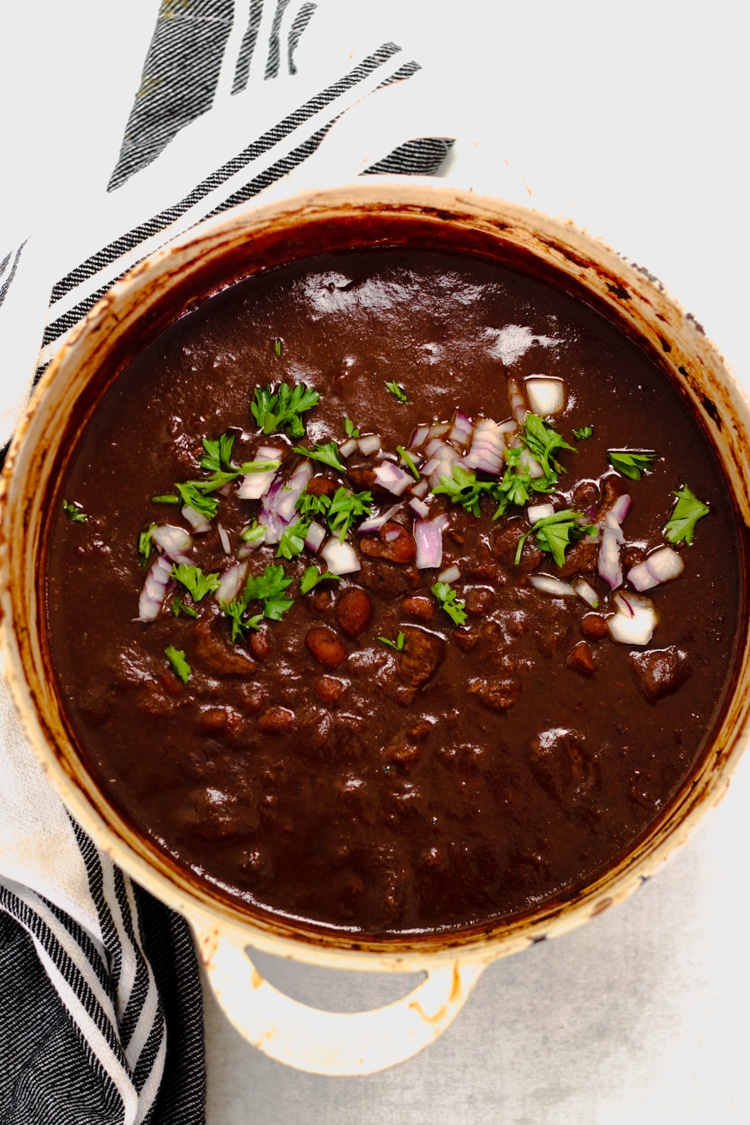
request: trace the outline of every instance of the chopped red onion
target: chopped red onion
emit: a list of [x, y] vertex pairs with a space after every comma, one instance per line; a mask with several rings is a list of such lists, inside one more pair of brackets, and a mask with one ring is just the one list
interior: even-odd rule
[[158, 554], [148, 570], [139, 598], [139, 608], [138, 619], [144, 622], [152, 621], [158, 616], [173, 582], [171, 575], [172, 564], [164, 555]]
[[438, 423], [429, 427], [429, 437], [438, 437], [447, 434], [451, 427], [451, 423], [447, 422], [445, 423]]
[[611, 638], [618, 643], [640, 645], [645, 645], [650, 642], [658, 620], [652, 600], [639, 594], [618, 592], [613, 599], [617, 610], [615, 614], [607, 618], [607, 625]]
[[539, 503], [541, 504], [531, 505], [527, 508], [526, 514], [530, 524], [534, 524], [539, 520], [554, 515], [555, 509], [551, 503]]
[[545, 593], [555, 596], [561, 596], [566, 597], [575, 596], [576, 592], [571, 584], [551, 576], [534, 574], [529, 577], [529, 583], [535, 588]]
[[342, 443], [339, 447], [339, 453], [342, 458], [348, 458], [358, 447], [357, 439], [349, 438]]
[[383, 512], [374, 516], [370, 516], [359, 524], [357, 531], [358, 534], [368, 534], [377, 531], [401, 508], [401, 504], [396, 504]]
[[287, 524], [291, 523], [296, 518], [296, 505], [299, 498], [313, 474], [312, 463], [305, 459], [299, 464], [280, 491], [276, 504], [275, 511], [276, 516]]
[[464, 461], [467, 467], [477, 469], [495, 475], [499, 474], [505, 457], [505, 443], [503, 434], [496, 422], [488, 418], [483, 418], [476, 423], [472, 436], [470, 450]]
[[360, 454], [366, 455], [379, 451], [382, 445], [382, 441], [380, 435], [372, 434], [360, 438], [357, 443]]
[[[237, 491], [238, 496], [242, 499], [261, 499], [271, 486], [276, 475], [276, 468], [268, 470], [260, 470], [246, 474], [242, 479]], [[257, 451], [255, 457], [256, 462], [270, 461], [275, 462], [281, 460], [284, 452], [280, 449], [268, 446], [261, 446]]]
[[599, 609], [600, 601], [597, 591], [582, 576], [578, 576], [571, 581], [571, 585], [577, 595], [593, 609]]
[[423, 479], [413, 485], [411, 489], [412, 495], [422, 500], [429, 492], [429, 484], [427, 480]]
[[453, 424], [448, 434], [448, 439], [462, 445], [468, 444], [473, 432], [473, 425], [467, 415], [461, 411], [457, 409], [454, 419]]
[[210, 520], [202, 513], [198, 511], [191, 505], [184, 505], [180, 511], [183, 516], [192, 527], [194, 534], [198, 535], [207, 533], [211, 527]]
[[409, 506], [416, 515], [422, 519], [426, 518], [429, 513], [429, 506], [422, 500], [417, 497], [413, 496], [409, 502]]
[[233, 601], [239, 594], [244, 582], [249, 564], [245, 561], [232, 563], [222, 575], [219, 586], [215, 592], [215, 599], [219, 604]]
[[416, 543], [416, 559], [415, 564], [418, 569], [433, 568], [440, 567], [442, 562], [442, 529], [436, 521], [421, 520], [414, 524], [414, 536]]
[[631, 568], [627, 574], [627, 578], [637, 591], [643, 591], [654, 587], [678, 577], [684, 571], [684, 561], [681, 555], [668, 546], [664, 546], [651, 554], [641, 563]]
[[375, 467], [374, 474], [376, 479], [381, 486], [395, 495], [401, 495], [409, 486], [414, 478], [398, 466], [390, 462], [383, 461]]
[[186, 552], [192, 548], [193, 542], [189, 533], [183, 528], [168, 524], [152, 529], [151, 538], [155, 545], [171, 560], [178, 563], [190, 563], [194, 561], [188, 558]]
[[227, 531], [220, 522], [217, 522], [217, 529], [222, 548], [226, 555], [231, 555], [231, 543]]
[[361, 570], [360, 562], [356, 552], [349, 542], [340, 542], [337, 537], [330, 537], [320, 551], [320, 555], [326, 563], [328, 568], [332, 573], [341, 575]]
[[320, 524], [314, 521], [309, 525], [304, 541], [305, 547], [313, 554], [317, 553], [325, 539], [326, 535], [326, 529]]
[[415, 428], [409, 443], [410, 448], [417, 448], [421, 447], [428, 437], [429, 431], [429, 427], [425, 425], [422, 425]]
[[528, 409], [527, 404], [519, 383], [514, 377], [508, 377], [507, 384], [510, 406], [515, 419], [519, 425], [523, 425]]
[[438, 581], [451, 584], [457, 581], [461, 576], [461, 571], [457, 565], [454, 564], [442, 570], [438, 576]]
[[545, 476], [545, 471], [540, 463], [527, 449], [523, 449], [522, 453], [519, 459], [519, 464], [528, 472], [532, 479], [540, 479]]
[[545, 416], [557, 414], [563, 409], [565, 402], [565, 386], [563, 381], [557, 377], [541, 375], [532, 375], [525, 379], [525, 388], [531, 410], [538, 415]]
[[619, 522], [608, 513], [605, 518], [600, 545], [597, 558], [597, 569], [599, 576], [607, 582], [612, 589], [619, 587], [624, 579], [620, 559], [620, 547], [625, 540]]
[[608, 512], [620, 525], [629, 512], [632, 502], [630, 495], [625, 492], [616, 498]]

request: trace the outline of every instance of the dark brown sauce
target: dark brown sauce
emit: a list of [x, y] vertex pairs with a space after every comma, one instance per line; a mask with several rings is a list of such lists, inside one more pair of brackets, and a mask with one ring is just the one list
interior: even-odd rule
[[[725, 481], [701, 428], [656, 362], [595, 311], [544, 281], [490, 262], [434, 252], [376, 250], [319, 257], [240, 282], [174, 324], [137, 358], [107, 396], [81, 438], [60, 491], [88, 515], [84, 523], [53, 513], [48, 542], [48, 607], [51, 650], [67, 712], [82, 753], [107, 796], [135, 828], [202, 878], [247, 905], [310, 925], [372, 936], [459, 930], [519, 915], [573, 892], [621, 857], [662, 814], [693, 769], [721, 709], [735, 654], [741, 585], [737, 531]], [[560, 575], [549, 556], [538, 558], [530, 544], [521, 567], [512, 562], [524, 510], [493, 521], [494, 505], [484, 503], [480, 519], [441, 500], [450, 517], [441, 568], [456, 563], [462, 574], [453, 585], [468, 614], [458, 629], [429, 594], [436, 573], [367, 553], [360, 571], [299, 596], [297, 580], [313, 558], [280, 560], [265, 546], [249, 558], [253, 573], [280, 561], [293, 582], [294, 607], [233, 646], [228, 621], [210, 595], [198, 604], [196, 619], [165, 610], [150, 624], [136, 620], [144, 574], [135, 545], [149, 522], [183, 524], [177, 510], [151, 501], [200, 473], [201, 440], [234, 428], [236, 461], [251, 459], [260, 444], [291, 445], [277, 435], [259, 436], [249, 406], [257, 385], [306, 382], [321, 392], [302, 444], [345, 440], [343, 417], [380, 436], [385, 450], [408, 444], [414, 425], [451, 419], [456, 409], [502, 421], [510, 416], [507, 375], [521, 381], [536, 372], [559, 376], [567, 388], [566, 410], [553, 423], [577, 451], [561, 454], [558, 508], [586, 502], [599, 513], [608, 491], [629, 491], [633, 502], [623, 526], [631, 559], [660, 545], [677, 489], [685, 484], [711, 508], [696, 530], [681, 577], [651, 592], [660, 620], [647, 650], [665, 652], [680, 667], [639, 678], [631, 647], [613, 643], [582, 600], [549, 596], [529, 585], [529, 572]], [[659, 459], [640, 481], [622, 480], [606, 461], [608, 448], [656, 449]], [[223, 496], [220, 520], [234, 550], [258, 504]], [[215, 522], [209, 535], [195, 538], [194, 558], [205, 572], [222, 572], [229, 564]], [[349, 590], [365, 590], [372, 617], [354, 634], [344, 601]], [[328, 629], [343, 653], [340, 663], [321, 664], [309, 631]], [[193, 674], [183, 685], [164, 655], [169, 644], [184, 652]], [[603, 599], [608, 590], [581, 549], [573, 556]], [[594, 436], [576, 443], [571, 430], [589, 424]], [[409, 403], [399, 403], [385, 383], [402, 385]], [[340, 474], [316, 464], [318, 474], [341, 484]], [[401, 653], [382, 642], [405, 635]]]

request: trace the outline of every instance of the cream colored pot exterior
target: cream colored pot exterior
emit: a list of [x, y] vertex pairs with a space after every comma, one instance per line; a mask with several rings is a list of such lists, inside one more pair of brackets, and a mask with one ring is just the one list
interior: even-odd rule
[[[573, 227], [506, 203], [420, 183], [374, 181], [227, 213], [139, 265], [98, 304], [46, 372], [14, 440], [1, 480], [0, 606], [7, 675], [24, 727], [43, 769], [73, 815], [99, 846], [139, 883], [190, 920], [207, 974], [228, 1016], [250, 1041], [271, 1056], [292, 1066], [324, 1074], [364, 1074], [395, 1064], [429, 1045], [455, 1017], [488, 962], [540, 940], [562, 934], [627, 896], [685, 842], [700, 819], [722, 796], [748, 736], [750, 654], [746, 632], [741, 638], [736, 687], [713, 744], [700, 768], [650, 833], [622, 862], [567, 903], [477, 934], [372, 943], [305, 932], [256, 917], [214, 894], [133, 832], [105, 801], [71, 744], [48, 666], [38, 585], [45, 512], [72, 436], [100, 398], [102, 369], [113, 377], [126, 362], [133, 335], [142, 343], [166, 323], [168, 310], [248, 272], [271, 250], [292, 258], [307, 235], [329, 221], [347, 220], [355, 244], [361, 230], [376, 231], [381, 217], [397, 232], [400, 220], [421, 224], [426, 240], [435, 246], [448, 223], [469, 250], [530, 255], [556, 270], [564, 283], [587, 293], [661, 356], [714, 444], [734, 493], [740, 522], [750, 528], [750, 405], [736, 380], [696, 324], [649, 277]], [[405, 998], [381, 1010], [352, 1015], [323, 1013], [280, 995], [255, 969], [245, 953], [248, 945], [285, 957], [343, 969], [427, 972], [426, 980]]]

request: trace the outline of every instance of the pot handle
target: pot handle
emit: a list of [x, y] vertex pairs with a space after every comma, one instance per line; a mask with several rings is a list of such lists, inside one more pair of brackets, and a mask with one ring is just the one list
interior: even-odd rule
[[221, 1009], [246, 1040], [270, 1057], [290, 1067], [320, 1075], [347, 1076], [371, 1074], [405, 1061], [434, 1042], [459, 1013], [485, 967], [482, 963], [455, 961], [430, 967], [425, 980], [404, 997], [381, 1008], [357, 1013], [333, 1013], [310, 1007], [280, 992], [259, 973], [247, 954], [245, 943], [207, 929], [196, 929], [196, 941], [208, 980]]

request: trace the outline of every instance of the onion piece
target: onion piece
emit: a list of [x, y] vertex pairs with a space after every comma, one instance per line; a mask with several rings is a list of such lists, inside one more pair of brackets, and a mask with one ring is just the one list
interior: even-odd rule
[[150, 567], [139, 596], [139, 608], [138, 619], [144, 622], [152, 621], [158, 616], [173, 582], [171, 575], [172, 564], [164, 555], [158, 554]]
[[198, 511], [191, 505], [184, 505], [181, 510], [182, 515], [192, 527], [194, 534], [206, 534], [211, 529], [211, 522], [204, 514]]
[[512, 377], [507, 378], [507, 384], [510, 407], [514, 417], [519, 425], [523, 425], [528, 409], [527, 403], [520, 386], [517, 380]]
[[357, 443], [360, 454], [367, 455], [376, 452], [382, 448], [382, 440], [379, 434], [370, 434], [360, 438]]
[[684, 561], [681, 555], [667, 545], [658, 549], [651, 554], [641, 563], [631, 568], [627, 574], [627, 578], [638, 592], [643, 591], [657, 586], [680, 576], [684, 569]]
[[570, 582], [576, 595], [580, 598], [593, 609], [598, 609], [600, 605], [600, 600], [597, 592], [594, 587], [581, 576], [577, 576]]
[[401, 495], [409, 486], [414, 478], [398, 466], [390, 462], [382, 461], [374, 470], [375, 478], [381, 486], [395, 495]]
[[457, 410], [455, 414], [453, 423], [448, 435], [449, 440], [462, 445], [468, 444], [474, 429], [473, 424], [464, 412]]
[[422, 479], [411, 487], [411, 491], [412, 495], [422, 500], [429, 493], [429, 484], [427, 480]]
[[309, 525], [307, 532], [304, 539], [304, 544], [307, 550], [314, 554], [317, 553], [325, 539], [326, 535], [325, 527], [313, 520]]
[[457, 565], [454, 564], [442, 570], [438, 576], [438, 581], [451, 584], [457, 581], [461, 576], [461, 571]]
[[[264, 496], [272, 484], [276, 475], [276, 467], [268, 470], [259, 470], [245, 475], [240, 482], [237, 493], [241, 499], [259, 499]], [[255, 462], [274, 461], [282, 460], [283, 450], [275, 447], [262, 446], [256, 451]]]
[[429, 507], [425, 502], [416, 496], [412, 496], [409, 502], [409, 507], [416, 515], [422, 519], [426, 518], [429, 513]]
[[357, 526], [357, 534], [368, 534], [377, 531], [401, 508], [402, 504], [396, 504], [383, 512], [374, 516], [370, 516]]
[[531, 375], [525, 379], [525, 388], [531, 410], [537, 415], [546, 416], [553, 415], [561, 412], [565, 404], [565, 385], [562, 379], [553, 376], [539, 375]]
[[414, 449], [422, 446], [427, 439], [429, 432], [429, 427], [425, 425], [416, 426], [409, 443], [409, 447]]
[[499, 474], [505, 458], [505, 442], [503, 433], [496, 422], [491, 419], [483, 418], [476, 423], [472, 437], [469, 452], [463, 461], [468, 468], [474, 468], [495, 475]]
[[615, 614], [607, 618], [607, 625], [611, 638], [618, 643], [640, 645], [645, 645], [650, 642], [658, 620], [652, 600], [639, 594], [618, 592], [613, 599], [617, 610]]
[[277, 516], [286, 523], [291, 523], [296, 516], [296, 505], [299, 498], [313, 474], [312, 462], [305, 459], [299, 464], [280, 491], [275, 510]]
[[193, 540], [189, 533], [183, 528], [173, 525], [166, 524], [153, 529], [151, 533], [151, 539], [158, 549], [171, 560], [178, 563], [190, 563], [194, 561], [187, 557], [186, 552], [192, 548]]
[[215, 599], [219, 604], [233, 601], [239, 594], [247, 574], [248, 562], [234, 562], [225, 570], [221, 577], [219, 586], [215, 592]]
[[555, 596], [570, 597], [576, 595], [576, 592], [571, 584], [552, 576], [532, 574], [529, 578], [529, 583], [535, 588], [545, 593]]
[[221, 523], [217, 522], [217, 529], [222, 548], [226, 555], [231, 555], [231, 545], [228, 533]]
[[620, 559], [620, 548], [624, 541], [621, 523], [631, 506], [631, 497], [625, 493], [619, 496], [605, 516], [602, 525], [602, 536], [597, 561], [597, 568], [599, 575], [614, 589], [620, 586], [623, 580], [623, 575]]
[[414, 537], [416, 544], [416, 557], [415, 564], [417, 569], [436, 568], [441, 566], [443, 549], [442, 538], [442, 528], [436, 521], [422, 520], [416, 522], [414, 528]]
[[553, 516], [555, 512], [554, 506], [550, 503], [542, 503], [528, 506], [526, 512], [528, 521], [532, 525], [541, 519]]
[[360, 562], [356, 552], [349, 542], [340, 542], [337, 537], [330, 537], [320, 551], [320, 555], [326, 563], [328, 568], [332, 573], [341, 575], [361, 570]]
[[358, 445], [357, 440], [353, 438], [349, 438], [342, 443], [339, 447], [339, 455], [343, 458], [347, 458], [358, 449]]
[[524, 448], [519, 459], [519, 465], [523, 467], [529, 474], [532, 479], [540, 479], [545, 476], [545, 471], [540, 463], [528, 450]]

